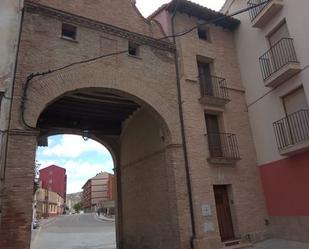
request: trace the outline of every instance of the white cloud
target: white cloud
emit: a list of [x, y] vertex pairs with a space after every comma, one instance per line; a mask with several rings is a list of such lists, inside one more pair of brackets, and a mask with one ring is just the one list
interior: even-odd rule
[[[137, 0], [137, 6], [138, 8], [145, 17], [149, 16], [152, 13], [162, 5], [166, 3], [170, 2], [170, 0], [157, 0], [153, 1], [145, 0]], [[201, 5], [218, 11], [223, 5], [225, 1], [226, 0], [190, 0], [193, 2], [197, 3]]]
[[79, 160], [81, 161], [69, 161], [65, 163], [62, 167], [66, 168], [67, 172], [68, 180], [68, 187], [67, 192], [70, 193], [81, 191], [81, 187], [85, 184], [88, 179], [93, 177], [98, 173], [103, 171], [111, 173], [113, 173], [113, 161], [111, 160], [104, 162], [106, 163], [99, 164], [87, 163], [89, 162]]
[[72, 158], [76, 158], [87, 152], [95, 152], [99, 153], [103, 155], [110, 155], [109, 151], [103, 146], [99, 143], [93, 140], [89, 139], [88, 141], [84, 141], [82, 137], [81, 136], [71, 135], [62, 135], [59, 143], [57, 143], [53, 140], [52, 139], [52, 143], [49, 144], [49, 147], [43, 148], [41, 152], [43, 156], [52, 156]]
[[[63, 135], [59, 136], [56, 136], [49, 138], [49, 147], [43, 148], [39, 148], [37, 155], [37, 160], [40, 165], [40, 169], [44, 168], [50, 165], [57, 165], [66, 169], [67, 179], [68, 177], [67, 188], [67, 193], [73, 193], [81, 191], [81, 187], [85, 184], [88, 179], [93, 177], [98, 173], [103, 171], [113, 173], [113, 168], [114, 168], [112, 156], [107, 149], [99, 143], [93, 140], [84, 141], [81, 136], [71, 135]], [[92, 154], [86, 155], [87, 152], [91, 152]]]

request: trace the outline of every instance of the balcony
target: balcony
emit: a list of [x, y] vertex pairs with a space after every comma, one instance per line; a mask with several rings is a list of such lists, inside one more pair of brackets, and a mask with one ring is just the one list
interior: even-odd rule
[[300, 153], [309, 149], [309, 110], [301, 110], [296, 112], [278, 121], [273, 124], [277, 142], [279, 151], [281, 155], [286, 156], [295, 154]]
[[206, 135], [208, 140], [209, 150], [210, 155], [208, 159], [209, 162], [215, 164], [220, 164], [222, 165], [227, 164], [227, 165], [236, 163], [236, 161], [241, 160], [240, 156], [238, 146], [236, 135], [227, 133], [210, 133]]
[[200, 83], [201, 95], [200, 102], [206, 105], [209, 105], [217, 107], [222, 107], [224, 106], [230, 101], [228, 95], [228, 91], [225, 79], [220, 77], [215, 76], [205, 77], [201, 76], [203, 77], [200, 77]]
[[289, 38], [283, 38], [275, 44], [265, 53], [259, 58], [260, 67], [261, 67], [262, 74], [265, 84], [265, 86], [270, 87], [274, 87], [287, 80], [292, 76], [301, 70], [300, 65], [297, 58], [296, 53], [294, 48], [293, 39]]
[[249, 13], [252, 24], [252, 26], [258, 28], [262, 28], [280, 11], [283, 6], [283, 0], [249, 0], [248, 3], [248, 7], [252, 7], [257, 6], [254, 8], [250, 9]]

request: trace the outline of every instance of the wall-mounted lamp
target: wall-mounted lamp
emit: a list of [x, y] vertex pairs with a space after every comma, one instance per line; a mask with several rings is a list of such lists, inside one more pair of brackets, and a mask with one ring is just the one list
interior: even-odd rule
[[82, 137], [84, 141], [88, 141], [89, 139], [89, 130], [83, 130], [82, 133]]

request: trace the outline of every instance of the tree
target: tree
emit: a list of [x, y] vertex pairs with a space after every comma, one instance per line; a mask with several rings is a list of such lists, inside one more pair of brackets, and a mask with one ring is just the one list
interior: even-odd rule
[[78, 213], [81, 211], [82, 207], [80, 202], [76, 203], [73, 207], [74, 210]]

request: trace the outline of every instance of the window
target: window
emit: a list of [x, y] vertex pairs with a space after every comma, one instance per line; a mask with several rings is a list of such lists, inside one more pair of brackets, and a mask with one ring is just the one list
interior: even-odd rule
[[62, 26], [62, 37], [67, 38], [74, 40], [76, 40], [77, 28], [78, 27], [69, 24], [63, 23]]
[[298, 111], [303, 110], [308, 110], [309, 108], [307, 100], [303, 87], [302, 87], [295, 90], [289, 94], [283, 97], [283, 102], [286, 114], [286, 115], [290, 115]]
[[205, 114], [205, 116], [208, 140], [209, 145], [210, 155], [213, 157], [222, 157], [223, 154], [221, 141], [220, 134], [220, 130], [219, 119], [217, 115], [209, 114]]
[[213, 96], [213, 89], [211, 77], [211, 67], [210, 63], [206, 63], [198, 61], [197, 63], [198, 65], [198, 69], [199, 77], [201, 92], [202, 96], [206, 95]]
[[139, 47], [136, 43], [132, 42], [129, 42], [128, 47], [128, 51], [129, 55], [135, 56], [139, 56]]
[[209, 40], [209, 33], [207, 28], [205, 27], [199, 26], [197, 32], [198, 30], [198, 35], [199, 39], [205, 40]]
[[279, 25], [268, 37], [268, 38], [270, 45], [270, 46], [274, 46], [277, 43], [282, 39], [285, 38], [290, 38], [290, 36], [288, 28], [286, 23], [285, 21]]

